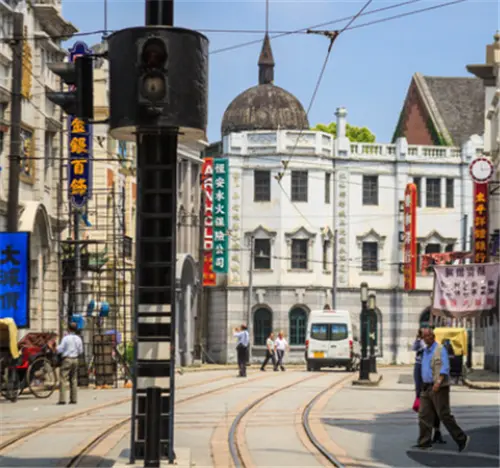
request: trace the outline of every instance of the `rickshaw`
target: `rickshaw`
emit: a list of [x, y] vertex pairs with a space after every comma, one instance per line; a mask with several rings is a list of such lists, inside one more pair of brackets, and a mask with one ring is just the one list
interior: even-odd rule
[[439, 327], [434, 330], [436, 341], [440, 344], [447, 346], [450, 360], [450, 377], [455, 379], [455, 383], [458, 383], [459, 379], [463, 377], [463, 371], [465, 364], [465, 358], [467, 355], [467, 330], [463, 328]]
[[51, 345], [56, 335], [52, 333], [29, 333], [17, 343], [17, 337], [18, 331], [15, 323], [11, 318], [0, 319], [0, 393], [8, 400], [15, 402], [24, 389], [29, 388], [32, 394], [38, 398], [49, 398], [55, 390], [57, 383], [55, 369], [54, 353], [51, 352]]

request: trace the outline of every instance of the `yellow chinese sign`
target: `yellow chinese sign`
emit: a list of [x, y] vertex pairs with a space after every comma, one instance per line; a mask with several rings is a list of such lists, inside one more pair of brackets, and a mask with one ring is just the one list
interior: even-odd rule
[[28, 41], [28, 30], [25, 25], [24, 32], [23, 46], [22, 57], [22, 63], [23, 69], [22, 78], [21, 93], [24, 98], [28, 100], [32, 99], [31, 98], [32, 84], [32, 71], [33, 67], [32, 58], [32, 52], [31, 47]]
[[[92, 186], [92, 125], [75, 116], [70, 116], [69, 121], [69, 143], [68, 185], [69, 195], [72, 203], [76, 208], [80, 208], [84, 207], [91, 196]], [[93, 52], [82, 42], [77, 42], [69, 51], [69, 59], [72, 63], [78, 56], [87, 55]]]
[[475, 183], [474, 186], [474, 263], [487, 263], [488, 259], [488, 184], [484, 183]]

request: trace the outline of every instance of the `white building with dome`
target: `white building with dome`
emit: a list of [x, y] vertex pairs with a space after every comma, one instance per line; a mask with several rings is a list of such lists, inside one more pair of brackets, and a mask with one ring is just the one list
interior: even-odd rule
[[[401, 268], [403, 219], [400, 207], [407, 182], [415, 182], [420, 188], [417, 228], [419, 254], [469, 249], [469, 238], [463, 239], [463, 220], [472, 213], [472, 184], [468, 170], [469, 162], [481, 152], [482, 138], [474, 137], [461, 148], [408, 145], [405, 138], [400, 138], [393, 144], [351, 143], [345, 135], [347, 112], [344, 108], [336, 109], [338, 136], [309, 130], [307, 115], [299, 101], [288, 92], [274, 85], [274, 64], [269, 39], [266, 35], [259, 61], [259, 84], [236, 97], [226, 110], [222, 123], [222, 142], [212, 146], [211, 156], [228, 158], [230, 170], [230, 235], [229, 273], [217, 276], [217, 287], [207, 287], [208, 334], [205, 346], [209, 358], [217, 362], [234, 362], [236, 358], [233, 328], [243, 323], [249, 323], [252, 361], [261, 360], [265, 353], [265, 339], [270, 331], [284, 331], [291, 347], [287, 361], [304, 361], [305, 334], [308, 312], [334, 302], [337, 309], [349, 309], [358, 323], [360, 308], [359, 284], [366, 281], [377, 294], [378, 321], [377, 342], [379, 361], [387, 363], [411, 363], [414, 358], [411, 346], [419, 324], [427, 316], [433, 277], [417, 275], [417, 290], [410, 293], [403, 291], [403, 277]], [[336, 298], [333, 302], [333, 241], [337, 229], [337, 253]], [[252, 262], [251, 242], [256, 251]], [[250, 289], [250, 267], [253, 285]]]

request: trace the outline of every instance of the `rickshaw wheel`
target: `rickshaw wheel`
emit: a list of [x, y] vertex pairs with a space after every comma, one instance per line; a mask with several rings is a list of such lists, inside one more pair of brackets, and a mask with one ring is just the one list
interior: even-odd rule
[[6, 373], [6, 380], [2, 388], [2, 394], [4, 397], [12, 402], [16, 402], [21, 392], [21, 388], [19, 374], [15, 367], [8, 367]]
[[44, 399], [50, 397], [56, 389], [57, 382], [55, 370], [49, 360], [44, 357], [39, 357], [33, 361], [29, 367], [27, 378], [30, 390], [36, 398]]

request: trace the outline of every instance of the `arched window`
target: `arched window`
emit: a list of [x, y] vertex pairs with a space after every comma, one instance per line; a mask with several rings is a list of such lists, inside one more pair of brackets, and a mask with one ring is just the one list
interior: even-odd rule
[[260, 308], [255, 311], [254, 316], [254, 345], [265, 345], [267, 337], [268, 337], [272, 330], [272, 313], [269, 309], [265, 308]]
[[290, 345], [305, 345], [306, 330], [307, 318], [307, 314], [305, 310], [299, 307], [298, 307], [291, 310], [289, 316], [290, 334], [289, 332]]

